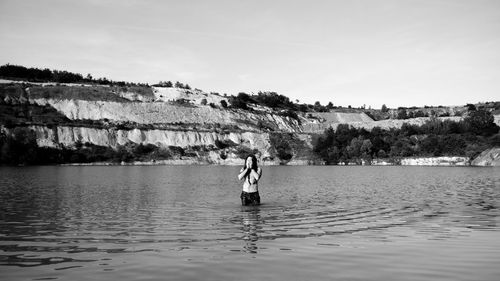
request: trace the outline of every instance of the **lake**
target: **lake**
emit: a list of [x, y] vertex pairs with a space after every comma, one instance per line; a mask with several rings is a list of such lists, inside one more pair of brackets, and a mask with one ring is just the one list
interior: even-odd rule
[[325, 280], [498, 280], [500, 273], [500, 169], [467, 167], [393, 167], [287, 166], [263, 167], [263, 177], [259, 183], [262, 205], [257, 207], [241, 207], [240, 202], [241, 183], [236, 177], [240, 167], [206, 166], [46, 166], [42, 167], [0, 167], [0, 275], [3, 280]]

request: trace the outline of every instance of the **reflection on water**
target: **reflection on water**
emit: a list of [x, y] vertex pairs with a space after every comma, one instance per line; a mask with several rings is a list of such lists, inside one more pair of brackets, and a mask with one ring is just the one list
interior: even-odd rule
[[260, 216], [259, 212], [260, 212], [258, 205], [257, 207], [249, 207], [252, 209], [243, 210], [242, 226], [243, 234], [242, 238], [245, 243], [244, 250], [250, 253], [257, 253], [258, 248], [257, 243], [259, 239], [259, 229], [261, 229], [260, 222]]
[[[10, 280], [39, 279], [114, 279], [115, 275], [101, 276], [105, 272], [141, 278], [143, 273], [156, 280], [168, 274], [171, 279], [188, 280], [201, 276], [208, 280], [265, 279], [278, 275], [284, 279], [323, 279], [333, 277], [348, 279], [371, 279], [375, 276], [385, 280], [399, 280], [384, 273], [395, 272], [419, 279], [432, 275], [434, 280], [494, 280], [499, 273], [500, 249], [496, 238], [500, 232], [500, 170], [493, 168], [366, 167], [265, 167], [265, 177], [261, 179], [262, 206], [242, 207], [239, 200], [241, 188], [236, 178], [238, 167], [46, 167], [0, 168], [0, 272]], [[252, 266], [261, 268], [258, 272], [247, 272]], [[446, 268], [446, 275], [434, 275]], [[300, 261], [303, 267], [293, 267]], [[437, 248], [443, 256], [435, 255]]]

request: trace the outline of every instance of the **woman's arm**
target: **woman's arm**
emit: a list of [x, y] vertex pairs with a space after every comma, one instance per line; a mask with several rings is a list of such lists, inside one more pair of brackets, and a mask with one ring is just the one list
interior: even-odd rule
[[251, 168], [250, 174], [257, 180], [259, 180], [262, 174], [262, 170], [260, 167], [256, 170], [258, 171], [256, 171], [252, 169]]
[[238, 174], [238, 179], [241, 180], [247, 175], [248, 169], [249, 168], [242, 168], [240, 171], [239, 176]]

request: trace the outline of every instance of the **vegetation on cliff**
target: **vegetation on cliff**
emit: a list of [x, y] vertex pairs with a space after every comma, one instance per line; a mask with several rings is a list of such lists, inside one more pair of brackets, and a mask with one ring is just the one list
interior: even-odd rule
[[298, 135], [294, 133], [270, 133], [269, 135], [271, 147], [271, 160], [278, 159], [280, 164], [285, 164], [289, 162], [292, 158], [296, 159], [307, 160], [314, 163], [317, 158], [313, 153], [311, 149], [308, 145], [304, 140], [300, 139]]
[[144, 144], [128, 143], [124, 145], [119, 145], [115, 148], [95, 145], [88, 143], [78, 143], [73, 147], [67, 147], [63, 146], [56, 148], [38, 146], [35, 133], [27, 127], [16, 127], [10, 135], [0, 130], [0, 164], [7, 165], [35, 165], [52, 164], [75, 163], [85, 163], [104, 162], [115, 163], [141, 161], [151, 161], [177, 159], [184, 157], [193, 157], [197, 156], [199, 152], [205, 152], [215, 149], [212, 147], [189, 147], [187, 150], [177, 146], [170, 146], [167, 148], [160, 147], [152, 144]]
[[0, 66], [0, 77], [8, 79], [19, 80], [33, 82], [43, 82], [66, 83], [88, 83], [101, 85], [120, 86], [134, 85], [139, 86], [145, 86], [148, 84], [135, 83], [120, 81], [113, 81], [106, 78], [102, 78], [94, 79], [90, 73], [85, 77], [81, 74], [67, 71], [51, 70], [47, 68], [43, 69], [35, 68], [30, 68], [18, 65], [7, 64]]
[[499, 127], [495, 124], [491, 113], [483, 110], [474, 110], [469, 112], [469, 116], [458, 122], [447, 120], [432, 119], [423, 125], [419, 126], [404, 124], [401, 129], [394, 129], [386, 130], [376, 127], [370, 131], [363, 129], [357, 129], [346, 124], [339, 125], [336, 131], [328, 129], [315, 140], [314, 151], [328, 164], [371, 162], [372, 158], [390, 158], [395, 159], [403, 157], [452, 156], [461, 156], [474, 157], [489, 147], [500, 146], [500, 140]]
[[285, 96], [271, 91], [264, 91], [266, 92], [259, 91], [256, 95], [252, 95], [242, 92], [235, 96], [231, 96], [229, 100], [231, 105], [231, 107], [246, 110], [252, 110], [256, 106], [268, 108], [278, 112], [278, 114], [299, 120], [297, 112], [308, 112], [310, 111], [325, 112], [334, 107], [328, 108], [323, 106], [317, 101], [315, 105], [301, 104], [295, 103]]

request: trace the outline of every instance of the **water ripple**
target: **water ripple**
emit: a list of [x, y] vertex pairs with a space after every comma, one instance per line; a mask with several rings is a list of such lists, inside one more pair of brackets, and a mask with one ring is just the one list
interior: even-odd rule
[[[263, 205], [256, 207], [241, 207], [238, 202], [239, 188], [235, 189], [236, 182], [225, 179], [226, 170], [218, 168], [164, 168], [153, 173], [158, 167], [125, 169], [126, 173], [111, 179], [99, 170], [88, 168], [67, 170], [52, 177], [46, 177], [45, 172], [19, 175], [23, 170], [12, 170], [6, 176], [19, 178], [0, 188], [0, 266], [21, 267], [49, 267], [58, 272], [71, 272], [87, 265], [101, 263], [109, 271], [115, 268], [109, 265], [112, 260], [136, 256], [165, 255], [172, 258], [179, 254], [212, 259], [206, 253], [223, 252], [256, 255], [263, 251], [285, 253], [296, 251], [299, 244], [313, 242], [313, 251], [359, 245], [416, 241], [420, 240], [447, 243], [478, 231], [499, 232], [500, 199], [499, 176], [489, 171], [468, 169], [428, 170], [413, 169], [411, 174], [402, 175], [399, 168], [365, 168], [363, 178], [347, 172], [356, 170], [335, 168], [332, 173], [324, 167], [312, 167], [301, 173], [300, 168], [268, 168], [269, 174], [279, 171], [279, 176], [270, 175], [262, 180], [262, 192]], [[52, 277], [35, 276], [41, 280]], [[111, 171], [122, 170], [110, 167]], [[188, 171], [197, 171], [195, 176]]]

